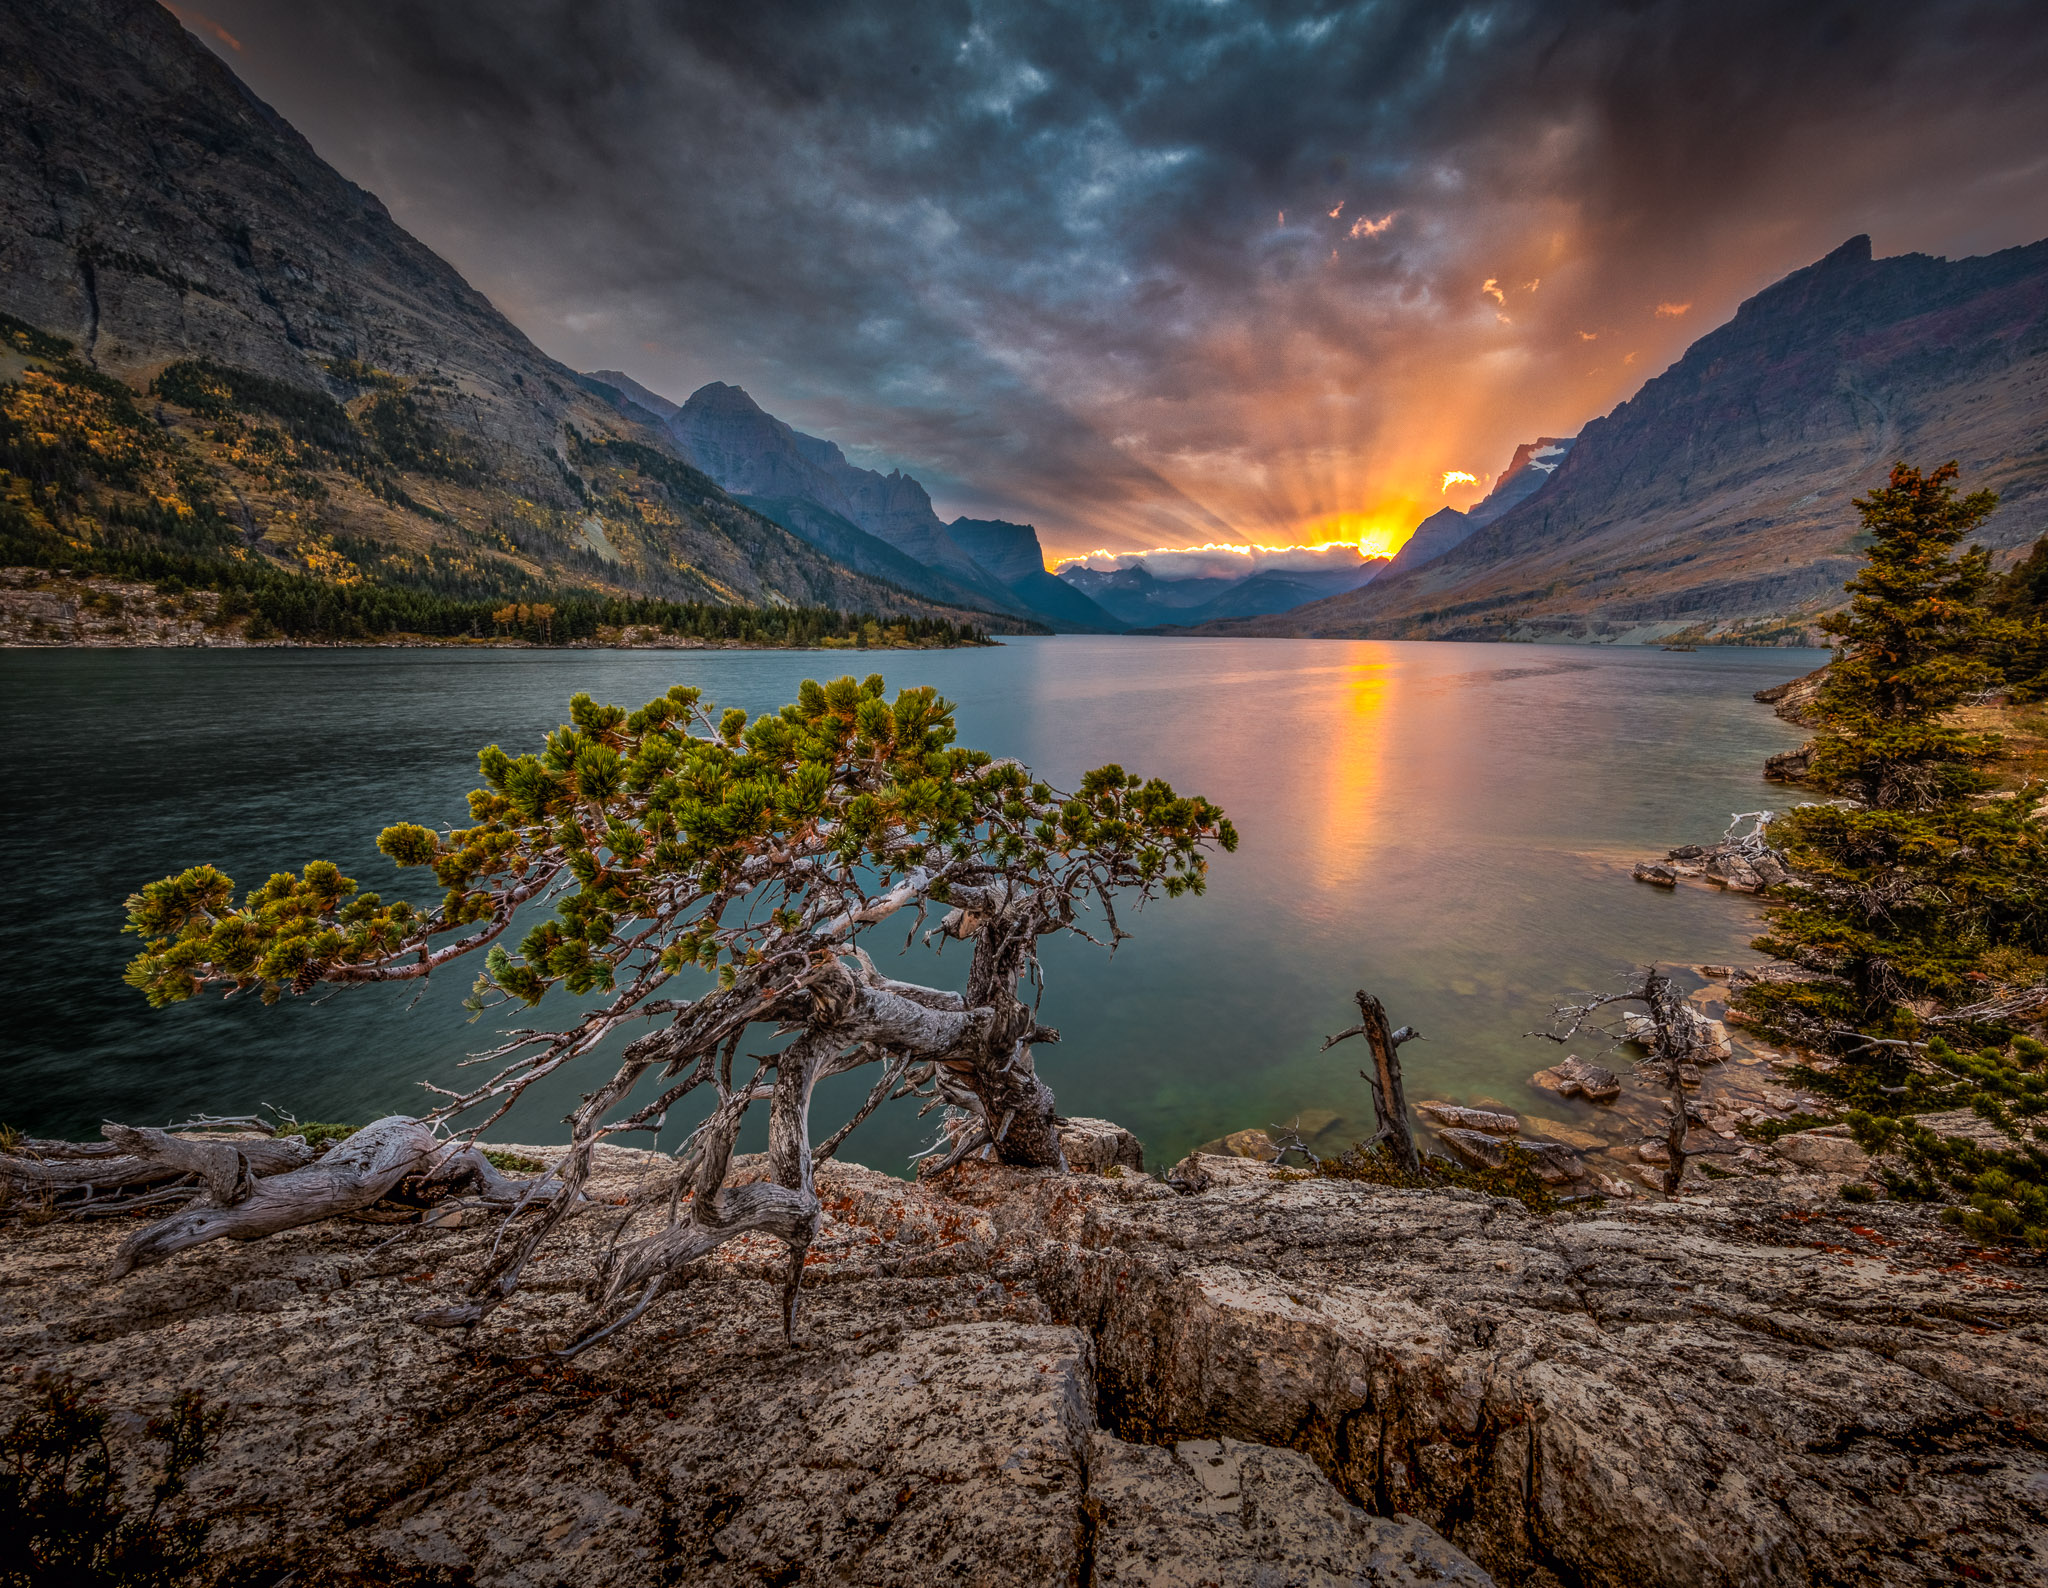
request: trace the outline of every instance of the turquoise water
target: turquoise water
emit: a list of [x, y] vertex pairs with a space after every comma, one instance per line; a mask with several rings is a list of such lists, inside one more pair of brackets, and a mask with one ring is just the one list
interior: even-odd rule
[[[1757, 776], [1762, 757], [1798, 742], [1750, 693], [1819, 665], [1821, 653], [1071, 636], [936, 653], [303, 650], [0, 652], [7, 814], [0, 836], [10, 888], [7, 1019], [0, 1041], [0, 1120], [38, 1134], [92, 1134], [105, 1117], [141, 1124], [275, 1104], [307, 1119], [354, 1120], [427, 1106], [419, 1079], [447, 1081], [493, 1029], [464, 1023], [468, 967], [428, 988], [353, 989], [264, 1008], [253, 999], [209, 999], [154, 1013], [119, 978], [136, 940], [120, 935], [123, 897], [144, 881], [204, 860], [247, 885], [320, 856], [390, 896], [395, 874], [373, 843], [387, 822], [459, 820], [480, 745], [532, 748], [578, 689], [632, 706], [681, 681], [753, 711], [780, 706], [803, 678], [880, 667], [894, 686], [930, 682], [958, 704], [962, 742], [1020, 758], [1058, 785], [1110, 759], [1221, 802], [1244, 835], [1202, 898], [1154, 903], [1114, 959], [1082, 942], [1047, 940], [1044, 1021], [1064, 1034], [1039, 1060], [1066, 1113], [1112, 1116], [1140, 1133], [1155, 1164], [1228, 1131], [1328, 1110], [1362, 1131], [1369, 1116], [1354, 1044], [1318, 1055], [1322, 1036], [1352, 1021], [1351, 989], [1369, 987], [1429, 1041], [1403, 1050], [1413, 1095], [1533, 1102], [1526, 1078], [1556, 1053], [1523, 1037], [1559, 997], [1611, 985], [1632, 963], [1740, 958], [1755, 930], [1753, 902], [1696, 888], [1666, 894], [1629, 880], [1635, 858], [1720, 834], [1732, 812], [1788, 803]], [[931, 1133], [906, 1104], [882, 1111], [847, 1144], [846, 1157], [895, 1170]], [[598, 1076], [567, 1073], [493, 1132], [501, 1139], [562, 1140], [565, 1110]], [[901, 948], [902, 928], [870, 934], [869, 950], [888, 973], [951, 985], [967, 960]], [[821, 1136], [867, 1088], [858, 1072], [820, 1102]]]

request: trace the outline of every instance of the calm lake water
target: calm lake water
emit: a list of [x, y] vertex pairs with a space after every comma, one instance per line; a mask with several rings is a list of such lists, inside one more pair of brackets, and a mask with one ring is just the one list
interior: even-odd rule
[[[1353, 1021], [1352, 989], [1366, 986], [1429, 1039], [1403, 1050], [1413, 1096], [1531, 1103], [1527, 1077], [1557, 1052], [1524, 1036], [1560, 996], [1609, 987], [1634, 963], [1749, 958], [1754, 902], [1693, 887], [1665, 893], [1630, 881], [1633, 860], [1720, 834], [1731, 813], [1790, 803], [1757, 775], [1763, 758], [1799, 740], [1750, 694], [1819, 665], [1825, 654], [1776, 650], [1663, 651], [1423, 643], [1062, 637], [943, 653], [262, 651], [0, 651], [0, 710], [8, 767], [0, 849], [13, 893], [0, 1120], [38, 1134], [92, 1134], [106, 1117], [140, 1124], [276, 1104], [304, 1119], [355, 1120], [427, 1106], [418, 1079], [447, 1080], [493, 1028], [464, 1023], [465, 965], [415, 1000], [413, 989], [359, 989], [277, 1005], [205, 999], [155, 1013], [119, 979], [137, 940], [121, 935], [124, 897], [144, 881], [207, 860], [247, 885], [320, 856], [390, 897], [395, 876], [373, 839], [389, 821], [457, 821], [482, 744], [535, 749], [578, 689], [631, 707], [682, 681], [753, 712], [782, 705], [804, 677], [883, 669], [891, 686], [929, 682], [958, 704], [962, 743], [1018, 757], [1061, 787], [1108, 760], [1218, 800], [1244, 835], [1238, 853], [1217, 859], [1206, 897], [1154, 903], [1113, 960], [1083, 942], [1047, 940], [1044, 1021], [1065, 1034], [1038, 1061], [1068, 1113], [1110, 1116], [1137, 1131], [1157, 1165], [1214, 1136], [1323, 1109], [1344, 1117], [1324, 1142], [1368, 1128], [1359, 1043], [1319, 1055], [1321, 1038]], [[902, 1103], [864, 1124], [845, 1156], [894, 1171], [932, 1132]], [[565, 1076], [493, 1132], [501, 1139], [552, 1141], [595, 1073]], [[902, 930], [864, 940], [890, 974], [957, 985], [965, 953], [896, 955]], [[870, 1084], [862, 1071], [823, 1096], [821, 1136]]]

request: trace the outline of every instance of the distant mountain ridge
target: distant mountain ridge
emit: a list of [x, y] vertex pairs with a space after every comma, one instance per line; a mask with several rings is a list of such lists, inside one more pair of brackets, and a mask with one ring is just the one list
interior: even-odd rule
[[836, 558], [938, 601], [965, 602], [1067, 630], [1112, 631], [1124, 625], [1052, 578], [1034, 527], [993, 520], [940, 520], [922, 483], [899, 470], [886, 475], [851, 464], [837, 443], [800, 432], [761, 408], [742, 388], [712, 381], [676, 405], [617, 371], [598, 371], [580, 379], [622, 413], [658, 423], [680, 453], [719, 485]]
[[1467, 535], [1440, 514], [1428, 521], [1435, 555], [1401, 559], [1370, 587], [1270, 619], [1212, 625], [1212, 632], [1423, 638], [1725, 639], [1809, 643], [1815, 616], [1842, 601], [1841, 583], [1857, 569], [1852, 498], [1880, 482], [1896, 459], [1929, 466], [1957, 457], [1966, 488], [1993, 487], [2003, 499], [1982, 540], [1996, 551], [2028, 544], [2048, 523], [2048, 241], [1956, 261], [1915, 254], [1877, 260], [1861, 236], [1760, 292], [1613, 412], [1586, 425], [1556, 469], [1525, 498]]
[[1063, 569], [1057, 579], [1085, 594], [1132, 630], [1180, 629], [1217, 621], [1279, 613], [1366, 585], [1388, 565], [1383, 559], [1362, 559], [1340, 567], [1300, 569], [1268, 566], [1237, 577], [1160, 578], [1143, 563], [1112, 570], [1095, 570], [1079, 562]]
[[1445, 507], [1425, 519], [1382, 571], [1382, 578], [1405, 572], [1445, 554], [1476, 531], [1524, 501], [1546, 485], [1575, 443], [1575, 438], [1541, 437], [1518, 446], [1507, 468], [1498, 475], [1488, 495], [1468, 510]]

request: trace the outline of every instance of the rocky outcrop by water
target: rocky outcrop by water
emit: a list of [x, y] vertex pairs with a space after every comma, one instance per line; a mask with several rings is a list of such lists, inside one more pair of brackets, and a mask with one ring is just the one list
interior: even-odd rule
[[100, 1278], [122, 1231], [92, 1224], [16, 1225], [0, 1242], [0, 1416], [30, 1401], [38, 1374], [69, 1374], [115, 1412], [116, 1457], [128, 1463], [143, 1443], [139, 1419], [190, 1387], [229, 1416], [189, 1492], [216, 1564], [312, 1583], [435, 1572], [480, 1584], [1057, 1583], [1687, 1585], [2048, 1581], [2038, 1547], [2048, 1466], [2036, 1434], [2048, 1400], [2048, 1287], [2039, 1268], [1968, 1250], [1920, 1209], [1841, 1205], [1824, 1174], [1726, 1186], [1680, 1202], [1540, 1217], [1511, 1201], [1332, 1182], [1244, 1159], [1245, 1179], [1182, 1195], [1122, 1164], [1125, 1136], [1092, 1134], [1106, 1172], [1065, 1176], [967, 1163], [933, 1186], [833, 1163], [820, 1175], [828, 1222], [810, 1262], [796, 1349], [780, 1340], [773, 1244], [748, 1236], [702, 1264], [696, 1281], [632, 1331], [564, 1366], [543, 1354], [569, 1332], [589, 1256], [666, 1160], [604, 1148], [580, 1235], [470, 1341], [408, 1326], [403, 1316], [458, 1286], [495, 1229], [444, 1209], [430, 1226], [333, 1222], [246, 1245], [220, 1243], [108, 1286]]

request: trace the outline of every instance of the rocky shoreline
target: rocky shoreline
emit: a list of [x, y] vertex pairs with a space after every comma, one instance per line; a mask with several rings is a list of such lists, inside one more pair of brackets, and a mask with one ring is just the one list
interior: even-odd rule
[[[1426, 1097], [1415, 1104], [1430, 1145], [1468, 1169], [1500, 1168], [1502, 1143], [1513, 1142], [1533, 1159], [1536, 1175], [1566, 1198], [1596, 1195], [1620, 1200], [1663, 1194], [1668, 1086], [1654, 1057], [1654, 1029], [1640, 1016], [1619, 1016], [1619, 1044], [1596, 1063], [1573, 1053], [1531, 1076], [1532, 1085], [1557, 1099], [1550, 1107], [1517, 1105], [1490, 1097], [1461, 1102]], [[1829, 1108], [1788, 1073], [1806, 1061], [1728, 1022], [1730, 993], [1747, 977], [1770, 974], [1770, 968], [1684, 967], [1699, 982], [1687, 1000], [1704, 1024], [1716, 1062], [1681, 1067], [1689, 1121], [1683, 1150], [1706, 1181], [1774, 1175], [1796, 1158], [1852, 1179], [1866, 1174], [1869, 1161], [1837, 1125], [1781, 1134], [1767, 1129], [1823, 1115]], [[1194, 1157], [1303, 1164], [1310, 1156], [1334, 1157], [1370, 1127], [1327, 1111], [1298, 1117], [1292, 1126], [1242, 1130], [1200, 1146]], [[1197, 1169], [1193, 1159], [1169, 1171], [1169, 1179], [1216, 1177], [1216, 1166]], [[1593, 1053], [1600, 1033], [1590, 1031], [1582, 1045]]]
[[1129, 1167], [1137, 1146], [1113, 1127], [1076, 1121], [1078, 1174], [964, 1164], [933, 1184], [830, 1163], [819, 1174], [829, 1221], [806, 1269], [807, 1299], [795, 1349], [780, 1340], [774, 1243], [751, 1235], [724, 1247], [645, 1324], [565, 1366], [546, 1357], [579, 1312], [582, 1277], [618, 1206], [652, 1194], [665, 1158], [603, 1147], [576, 1243], [467, 1341], [403, 1322], [477, 1263], [496, 1225], [448, 1205], [409, 1225], [335, 1220], [250, 1244], [218, 1243], [110, 1285], [101, 1276], [123, 1230], [101, 1223], [18, 1225], [0, 1245], [0, 1414], [12, 1419], [44, 1375], [67, 1375], [113, 1411], [116, 1457], [138, 1468], [148, 1453], [144, 1423], [185, 1387], [227, 1415], [181, 1506], [210, 1520], [209, 1560], [264, 1582], [1098, 1584], [1726, 1584], [1772, 1582], [2048, 1581], [2037, 1543], [2048, 1464], [2036, 1432], [2048, 1410], [2048, 1291], [2040, 1267], [1973, 1250], [1919, 1209], [1835, 1201], [1835, 1178], [1782, 1155], [1781, 1173], [1678, 1198], [1538, 1216], [1512, 1200], [1337, 1182], [1242, 1158], [1197, 1158], [1219, 1178], [1181, 1193]]

